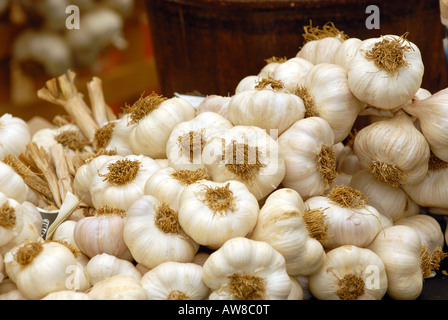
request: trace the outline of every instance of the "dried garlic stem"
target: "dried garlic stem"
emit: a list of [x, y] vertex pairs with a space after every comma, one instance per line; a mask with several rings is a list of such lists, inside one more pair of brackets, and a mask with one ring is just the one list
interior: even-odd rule
[[52, 158], [55, 168], [56, 175], [59, 180], [59, 185], [60, 197], [63, 202], [67, 193], [74, 193], [72, 186], [72, 181], [64, 153], [63, 148], [61, 144], [56, 144], [50, 147], [50, 154]]
[[263, 78], [260, 80], [258, 80], [255, 86], [255, 89], [261, 90], [266, 88], [270, 85], [273, 90], [278, 91], [284, 89], [284, 85], [282, 81], [280, 80], [276, 80], [267, 78]]
[[83, 99], [82, 94], [78, 92], [74, 82], [75, 77], [75, 73], [69, 70], [67, 73], [57, 78], [54, 78], [46, 82], [46, 85], [37, 92], [38, 97], [44, 100], [63, 107], [66, 111], [73, 119], [78, 126], [85, 137], [91, 142], [93, 141], [95, 131], [98, 127], [98, 125], [92, 117], [91, 111]]
[[209, 176], [204, 168], [200, 168], [196, 170], [178, 170], [172, 173], [171, 176], [177, 180], [183, 185], [189, 185], [196, 182], [200, 180], [205, 180], [209, 179]]
[[100, 127], [105, 123], [109, 121], [108, 110], [110, 108], [107, 104], [104, 97], [102, 86], [102, 81], [99, 77], [94, 77], [87, 85], [88, 92], [91, 103], [92, 108], [93, 118]]
[[314, 97], [310, 94], [306, 87], [302, 86], [298, 86], [295, 92], [294, 92], [297, 96], [301, 98], [304, 104], [305, 110], [305, 118], [312, 117], [318, 117], [319, 113], [315, 103]]
[[30, 142], [27, 146], [30, 156], [44, 177], [48, 185], [53, 197], [54, 203], [59, 209], [62, 205], [62, 201], [60, 195], [58, 179], [57, 175], [54, 170], [52, 166], [51, 159], [44, 150], [39, 149], [36, 143]]
[[216, 214], [225, 215], [227, 212], [227, 210], [234, 210], [235, 206], [235, 200], [233, 194], [234, 193], [230, 190], [230, 186], [228, 182], [224, 187], [216, 187], [214, 188], [210, 186], [205, 186], [205, 196], [204, 201], [211, 210]]
[[333, 188], [332, 189], [329, 194], [328, 197], [331, 201], [335, 202], [343, 207], [356, 209], [363, 208], [368, 204], [368, 198], [359, 191], [349, 186], [345, 185], [341, 185]]
[[[47, 182], [40, 177], [35, 171], [31, 170], [29, 166], [16, 157], [9, 154], [4, 157], [4, 162], [14, 169], [14, 171], [22, 177], [24, 181], [31, 189], [35, 191], [38, 196], [45, 202], [48, 204], [53, 204], [53, 196], [51, 191], [48, 186]], [[22, 158], [25, 157], [22, 153]]]

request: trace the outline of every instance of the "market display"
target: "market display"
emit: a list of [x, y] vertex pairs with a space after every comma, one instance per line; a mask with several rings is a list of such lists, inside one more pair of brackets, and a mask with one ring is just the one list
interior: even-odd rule
[[[447, 215], [448, 130], [446, 89], [432, 94], [421, 87], [424, 69], [419, 49], [408, 34], [366, 39], [351, 38], [329, 23], [321, 27], [305, 26], [305, 42], [294, 58], [270, 57], [258, 74], [245, 76], [230, 96], [208, 95], [197, 105], [181, 96], [165, 97], [153, 92], [123, 106], [120, 114], [113, 113], [103, 93], [101, 79], [95, 77], [87, 83], [88, 97], [84, 97], [75, 85], [76, 74], [70, 70], [48, 81], [37, 93], [40, 98], [61, 107], [61, 113], [54, 120], [55, 127], [41, 129], [31, 135], [27, 122], [6, 113], [0, 119], [0, 300], [276, 300], [376, 300], [383, 299], [410, 300], [419, 298], [427, 278], [434, 277], [445, 257], [445, 230], [430, 213]], [[43, 214], [57, 214], [56, 220], [49, 225]], [[370, 121], [361, 127], [356, 125], [361, 116]]]

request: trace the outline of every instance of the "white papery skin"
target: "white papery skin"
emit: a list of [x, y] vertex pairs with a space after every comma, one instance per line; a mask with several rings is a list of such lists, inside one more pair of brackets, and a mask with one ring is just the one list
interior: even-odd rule
[[386, 293], [388, 286], [388, 281], [385, 266], [379, 256], [369, 249], [359, 247], [352, 245], [346, 245], [330, 250], [327, 254], [326, 260], [324, 265], [319, 272], [309, 277], [309, 284], [310, 290], [314, 297], [320, 300], [342, 300], [337, 292], [340, 288], [339, 282], [345, 275], [354, 274], [360, 276], [365, 284], [364, 289], [364, 293], [355, 300], [381, 300]]
[[87, 274], [89, 278], [90, 283], [93, 285], [106, 279], [119, 274], [128, 274], [134, 276], [137, 280], [141, 279], [142, 275], [139, 270], [135, 267], [133, 263], [127, 260], [120, 259], [115, 256], [106, 253], [102, 253], [94, 256], [88, 262], [85, 268]]
[[303, 83], [307, 73], [312, 68], [313, 64], [307, 60], [302, 58], [297, 57], [293, 57], [284, 62], [278, 66], [273, 74], [272, 78], [276, 80], [280, 80], [284, 84], [285, 88], [291, 92], [293, 92], [298, 88], [296, 87]]
[[403, 225], [395, 225], [387, 228], [380, 232], [376, 238], [368, 248], [377, 254], [381, 259], [385, 266], [388, 279], [388, 287], [387, 294], [392, 298], [398, 300], [414, 300], [421, 294], [423, 286], [423, 275], [421, 267], [421, 259], [420, 255], [421, 245], [420, 235], [411, 227]]
[[358, 99], [372, 106], [382, 109], [393, 109], [398, 107], [410, 100], [421, 86], [424, 71], [424, 67], [419, 48], [411, 42], [406, 41], [406, 45], [410, 45], [412, 49], [404, 52], [404, 58], [408, 65], [399, 67], [397, 73], [392, 75], [376, 66], [374, 62], [366, 59], [366, 53], [370, 51], [376, 43], [380, 42], [384, 39], [400, 39], [395, 35], [386, 35], [382, 37], [365, 39], [359, 46], [356, 53], [347, 65], [348, 73], [348, 82], [351, 90]]
[[25, 298], [34, 300], [44, 298], [48, 293], [64, 290], [74, 290], [82, 292], [88, 289], [90, 285], [88, 278], [85, 272], [84, 267], [79, 264], [71, 250], [64, 245], [57, 242], [46, 242], [42, 244], [43, 248], [27, 266], [21, 266], [15, 259], [16, 254], [20, 247], [27, 244], [25, 242], [16, 246], [7, 253], [4, 257], [5, 266], [8, 277], [11, 278]]
[[197, 114], [205, 112], [214, 112], [219, 114], [225, 118], [227, 118], [227, 112], [228, 104], [231, 98], [230, 96], [211, 95], [207, 95], [202, 101], [197, 108]]
[[123, 159], [123, 156], [115, 155], [112, 156], [108, 155], [100, 155], [89, 162], [84, 164], [77, 169], [73, 182], [73, 188], [75, 193], [83, 202], [89, 206], [93, 207], [92, 196], [91, 198], [90, 188], [94, 177], [98, 175], [98, 171], [106, 162], [114, 160]]
[[[236, 237], [247, 236], [253, 229], [257, 221], [259, 210], [259, 205], [256, 198], [243, 183], [233, 180], [225, 182], [203, 181], [187, 186], [182, 193], [180, 199], [179, 217], [179, 222], [183, 230], [194, 240], [199, 244], [211, 248], [216, 249], [223, 245], [227, 240]], [[206, 194], [206, 187], [216, 188], [217, 187], [224, 187], [228, 184], [234, 198], [234, 209], [228, 207], [224, 213], [214, 212], [204, 201]]]
[[83, 292], [79, 292], [68, 290], [61, 290], [63, 291], [59, 291], [50, 293], [41, 299], [39, 300], [92, 300], [92, 299], [87, 293]]
[[447, 117], [448, 108], [446, 103], [448, 95], [448, 88], [439, 91], [430, 96], [425, 99], [420, 100], [416, 100], [411, 104], [404, 107], [405, 111], [414, 116], [419, 120], [419, 124], [422, 132], [429, 144], [432, 152], [440, 159], [448, 163], [448, 115]]
[[344, 41], [336, 50], [334, 54], [333, 59], [331, 63], [339, 65], [347, 69], [347, 67], [349, 63], [355, 54], [359, 45], [362, 43], [362, 40], [358, 38], [349, 38]]
[[366, 104], [355, 97], [349, 87], [346, 69], [339, 65], [328, 63], [322, 63], [313, 66], [308, 72], [303, 85], [312, 97], [319, 116], [327, 121], [330, 125], [334, 132], [334, 144], [343, 141], [349, 134], [360, 112], [365, 108]]
[[0, 192], [4, 194], [7, 198], [13, 199], [20, 203], [21, 203], [27, 200], [30, 191], [30, 189], [21, 176], [15, 172], [13, 168], [0, 160]]
[[159, 200], [159, 201], [168, 203], [173, 209], [178, 210], [180, 205], [180, 195], [187, 185], [184, 184], [173, 176], [174, 173], [176, 173], [176, 169], [169, 167], [158, 169], [148, 180], [145, 185], [144, 191], [145, 195], [149, 195], [153, 196]]
[[444, 209], [448, 209], [448, 186], [446, 182], [448, 178], [448, 168], [444, 168], [439, 170], [434, 170], [428, 169], [428, 173], [422, 181], [416, 184], [403, 187], [404, 191], [409, 195], [409, 197], [419, 205], [423, 207], [427, 207]]
[[274, 58], [272, 59], [268, 59], [266, 65], [262, 67], [257, 75], [260, 78], [273, 78], [273, 76], [275, 73], [278, 67], [284, 63], [283, 59]]
[[430, 153], [430, 148], [425, 138], [415, 127], [410, 117], [402, 111], [392, 118], [373, 123], [361, 129], [357, 134], [354, 141], [354, 153], [358, 156], [360, 163], [363, 168], [367, 169], [373, 161], [378, 161], [390, 165], [394, 165], [402, 171], [405, 175], [405, 180], [401, 182], [401, 187], [418, 183], [424, 179], [428, 172], [428, 165]]
[[401, 219], [395, 222], [394, 225], [405, 225], [413, 228], [419, 234], [422, 246], [426, 246], [429, 251], [432, 252], [438, 248], [443, 250], [444, 242], [444, 234], [441, 228], [440, 224], [436, 219], [429, 215], [423, 214], [419, 214], [417, 215]]
[[240, 93], [244, 91], [250, 90], [254, 90], [256, 85], [257, 85], [258, 81], [264, 78], [257, 75], [249, 75], [240, 80], [235, 89], [234, 95]]
[[90, 258], [91, 258], [98, 254], [106, 253], [125, 259], [125, 258], [130, 259], [130, 255], [129, 250], [124, 241], [123, 236], [123, 230], [125, 223], [125, 218], [117, 215], [94, 215], [96, 216], [86, 217], [78, 221], [73, 231], [73, 236], [77, 247]]
[[3, 160], [7, 154], [11, 154], [17, 157], [26, 150], [26, 145], [30, 142], [31, 138], [31, 134], [28, 125], [25, 121], [20, 118], [12, 116], [11, 114], [5, 113], [0, 118], [0, 160]]
[[309, 117], [296, 122], [278, 138], [279, 149], [285, 162], [285, 175], [282, 181], [282, 186], [293, 189], [299, 193], [302, 198], [309, 198], [309, 197], [323, 194], [330, 186], [323, 178], [322, 174], [318, 169], [318, 159], [323, 146], [333, 147], [334, 136], [333, 131], [327, 121], [319, 117]]
[[295, 277], [291, 276], [290, 275], [291, 283], [291, 290], [287, 300], [304, 300], [304, 293], [302, 288], [299, 282]]
[[[92, 199], [93, 206], [98, 209], [106, 205], [116, 208], [127, 210], [133, 202], [144, 194], [144, 190], [145, 184], [149, 177], [157, 171], [160, 167], [155, 161], [149, 157], [141, 155], [130, 155], [121, 159], [111, 160], [104, 163], [99, 170], [97, 175], [93, 179], [91, 183], [90, 192]], [[140, 167], [136, 176], [133, 180], [123, 185], [114, 185], [107, 180], [102, 176], [109, 172], [108, 166], [117, 161], [126, 159], [133, 161], [141, 161]]]
[[67, 220], [61, 223], [54, 232], [51, 238], [54, 240], [64, 241], [68, 243], [73, 246], [75, 247], [73, 248], [79, 249], [76, 244], [75, 240], [74, 239], [74, 230], [78, 221], [80, 221], [82, 218], [80, 220], [74, 221], [76, 220]]
[[269, 131], [273, 129], [278, 130], [278, 135], [280, 135], [296, 121], [302, 119], [305, 114], [305, 108], [302, 99], [287, 90], [275, 90], [269, 87], [259, 89], [247, 90], [246, 91], [233, 95], [229, 103], [227, 118], [235, 125], [256, 126]]
[[[268, 132], [256, 126], [235, 126], [225, 132], [224, 136], [214, 138], [204, 147], [203, 154], [203, 161], [204, 161], [213, 181], [219, 182], [223, 182], [231, 180], [237, 180], [243, 182], [256, 197], [260, 201], [271, 192], [276, 189], [283, 179], [285, 175], [285, 163], [283, 158], [279, 151], [279, 148], [274, 130], [274, 137], [271, 136], [272, 132]], [[226, 152], [226, 148], [230, 145], [235, 141], [240, 144], [247, 144], [253, 148], [258, 147], [259, 156], [259, 160], [264, 166], [260, 168], [253, 178], [246, 180], [228, 169], [225, 163], [234, 164], [233, 155]], [[255, 163], [255, 152], [249, 152], [248, 156], [249, 164]], [[236, 158], [236, 164], [243, 163], [243, 159]]]
[[325, 252], [321, 243], [317, 240], [311, 237], [303, 217], [306, 209], [303, 201], [299, 194], [292, 189], [287, 188], [283, 188], [273, 192], [267, 199], [265, 203], [259, 212], [257, 224], [250, 236], [251, 240], [265, 241], [284, 256], [287, 270], [289, 275], [309, 275], [317, 272], [325, 261]]
[[285, 260], [282, 255], [266, 242], [252, 240], [242, 237], [238, 237], [229, 240], [219, 249], [211, 254], [204, 264], [203, 269], [204, 274], [203, 279], [204, 283], [213, 291], [208, 299], [235, 300], [235, 296], [230, 289], [230, 281], [229, 277], [235, 274], [242, 276], [245, 275], [251, 275], [259, 277], [265, 281], [265, 294], [267, 300], [286, 300], [290, 294], [291, 288], [291, 281], [286, 269]]
[[20, 232], [16, 235], [7, 243], [0, 247], [0, 254], [4, 255], [15, 246], [23, 242], [28, 241], [37, 241], [41, 237], [42, 227], [42, 217], [36, 206], [29, 202], [26, 201], [21, 204], [17, 206], [16, 210], [17, 224], [22, 224]]
[[335, 53], [340, 46], [343, 42], [343, 38], [333, 37], [326, 37], [321, 39], [309, 41], [306, 43], [304, 45], [296, 55], [296, 56], [307, 60], [316, 65], [323, 63], [332, 63]]
[[419, 205], [414, 202], [402, 188], [393, 187], [388, 184], [379, 181], [367, 170], [360, 170], [352, 176], [349, 185], [354, 188], [360, 191], [369, 198], [369, 204], [394, 221], [417, 214], [421, 211]]
[[127, 274], [119, 274], [110, 277], [92, 286], [88, 293], [91, 299], [96, 300], [147, 300], [147, 294], [145, 289], [141, 285], [140, 280], [131, 275]]
[[315, 196], [305, 200], [305, 205], [310, 209], [318, 209], [323, 210], [324, 214], [327, 218], [325, 222], [328, 226], [327, 233], [329, 237], [321, 242], [326, 249], [332, 249], [344, 245], [354, 245], [360, 247], [367, 247], [383, 229], [392, 225], [392, 220], [379, 212], [374, 207], [367, 205], [361, 208], [349, 208], [334, 202], [325, 196]]
[[136, 261], [148, 268], [152, 268], [166, 261], [191, 262], [200, 247], [185, 231], [181, 226], [179, 233], [166, 233], [158, 227], [155, 220], [157, 217], [157, 209], [162, 203], [154, 197], [149, 195], [145, 195], [135, 201], [128, 210], [126, 221], [123, 231], [124, 240]]
[[[174, 168], [180, 170], [195, 170], [205, 168], [205, 164], [202, 160], [201, 148], [201, 144], [206, 143], [215, 136], [224, 134], [225, 131], [233, 127], [232, 123], [226, 118], [214, 112], [202, 112], [191, 120], [182, 122], [176, 125], [172, 131], [166, 145], [166, 154], [169, 161], [169, 165]], [[189, 135], [190, 132], [202, 133], [201, 141], [194, 139], [192, 142], [198, 146], [193, 145], [193, 159], [191, 161], [189, 148], [184, 150], [183, 145], [189, 146], [191, 142]], [[178, 141], [182, 138], [182, 142]]]
[[24, 226], [24, 219], [23, 214], [19, 209], [20, 203], [13, 199], [7, 198], [4, 194], [0, 194], [0, 206], [6, 203], [10, 208], [14, 209], [15, 223], [11, 226], [0, 225], [0, 247], [5, 245], [16, 237], [21, 233]]
[[173, 129], [178, 123], [190, 120], [194, 118], [196, 113], [195, 107], [185, 99], [175, 97], [164, 101], [154, 110], [134, 125], [129, 134], [129, 141], [131, 149], [134, 153], [148, 156], [152, 158], [166, 158], [166, 144]]
[[107, 150], [112, 150], [116, 151], [118, 155], [125, 156], [133, 154], [133, 152], [130, 146], [129, 139], [129, 133], [133, 127], [130, 123], [129, 115], [126, 114], [116, 120], [112, 120], [115, 124], [113, 129], [111, 138], [109, 142], [105, 148]]
[[144, 274], [141, 280], [141, 285], [146, 291], [148, 296], [148, 300], [173, 300], [174, 297], [170, 296], [170, 293], [176, 294], [178, 292], [185, 294], [185, 300], [203, 300], [207, 298], [210, 290], [205, 284], [203, 280], [203, 271], [200, 265], [192, 263], [184, 263], [171, 261], [167, 261], [157, 266]]

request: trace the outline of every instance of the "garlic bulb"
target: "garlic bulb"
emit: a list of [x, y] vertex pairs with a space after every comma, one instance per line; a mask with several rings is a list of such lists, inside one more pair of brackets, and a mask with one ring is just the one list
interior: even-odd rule
[[203, 265], [210, 255], [210, 253], [206, 252], [198, 252], [195, 256], [192, 262], [198, 264], [198, 265], [203, 266]]
[[305, 110], [303, 102], [300, 98], [286, 89], [280, 80], [274, 80], [262, 78], [253, 90], [246, 90], [231, 97], [228, 108], [227, 118], [235, 125], [256, 126], [266, 130], [278, 130], [278, 135], [280, 135], [291, 126], [294, 122], [303, 118], [305, 114]]
[[124, 240], [132, 254], [133, 258], [139, 263], [150, 269], [166, 261], [191, 262], [200, 246], [188, 235], [180, 224], [180, 220], [179, 213], [167, 204], [161, 202], [153, 196], [145, 195], [136, 200], [128, 209], [126, 222], [124, 226], [123, 233]]
[[421, 242], [419, 234], [411, 227], [404, 225], [396, 225], [386, 228], [380, 232], [368, 248], [377, 254], [383, 262], [385, 266], [388, 280], [388, 285], [387, 294], [392, 298], [398, 300], [414, 300], [421, 294], [423, 286], [423, 274], [421, 266]]
[[83, 292], [78, 292], [70, 290], [60, 290], [62, 291], [58, 291], [50, 293], [44, 297], [39, 300], [92, 300], [90, 296], [87, 293]]
[[64, 148], [65, 154], [68, 156], [73, 156], [78, 153], [91, 152], [93, 151], [87, 138], [85, 138], [79, 128], [74, 124], [67, 124], [57, 128], [43, 128], [34, 133], [31, 139], [39, 148], [41, 147], [48, 152], [50, 152], [50, 148], [54, 145], [60, 143]]
[[129, 134], [132, 128], [132, 125], [129, 125], [130, 119], [129, 115], [126, 114], [121, 117], [115, 120], [111, 120], [96, 130], [94, 138], [95, 140], [95, 144], [97, 149], [102, 149], [106, 150], [115, 151], [117, 155], [125, 156], [130, 155], [133, 153], [130, 146], [129, 139]]
[[134, 276], [138, 280], [140, 280], [142, 276], [140, 272], [133, 264], [133, 263], [127, 260], [120, 259], [115, 256], [106, 253], [102, 253], [94, 256], [89, 260], [85, 268], [87, 274], [90, 282], [93, 285], [109, 278], [116, 275], [123, 274], [128, 274]]
[[73, 189], [77, 196], [87, 205], [93, 207], [92, 196], [91, 198], [90, 188], [95, 176], [97, 175], [98, 171], [106, 162], [116, 160], [122, 159], [123, 156], [102, 154], [87, 160], [85, 164], [81, 165], [77, 170], [72, 184], [73, 185]]
[[122, 209], [106, 206], [98, 208], [95, 215], [90, 217], [85, 217], [77, 222], [73, 231], [73, 237], [76, 244], [80, 251], [85, 254], [90, 258], [102, 253], [107, 253], [115, 256], [119, 258], [130, 258], [130, 253], [123, 238], [123, 233], [126, 217], [126, 211]]
[[77, 66], [86, 66], [95, 67], [95, 63], [102, 51], [111, 46], [121, 49], [125, 48], [127, 44], [123, 34], [124, 21], [122, 16], [117, 12], [111, 8], [104, 6], [98, 6], [90, 10], [80, 16], [80, 22], [81, 28], [68, 30], [65, 34], [66, 41], [71, 49], [73, 59]]
[[302, 58], [297, 57], [293, 57], [285, 61], [278, 66], [272, 76], [272, 79], [281, 81], [286, 89], [293, 92], [303, 83], [307, 73], [312, 68], [313, 64], [307, 60]]
[[178, 215], [179, 223], [183, 230], [196, 242], [201, 245], [215, 249], [220, 247], [228, 240], [235, 237], [243, 237], [247, 235], [252, 231], [256, 224], [259, 210], [258, 202], [256, 198], [243, 183], [235, 180], [225, 182], [203, 181], [189, 185], [185, 188], [180, 197], [180, 205]]
[[448, 177], [448, 162], [443, 161], [436, 156], [431, 152], [428, 164], [428, 172], [422, 181], [416, 184], [405, 186], [403, 188], [407, 195], [420, 206], [433, 208], [446, 209], [448, 208], [448, 189], [446, 185], [446, 177]]
[[321, 63], [310, 68], [302, 84], [297, 88], [295, 92], [304, 102], [306, 112], [305, 117], [317, 116], [326, 120], [330, 125], [334, 132], [334, 144], [340, 142], [347, 138], [361, 110], [365, 108], [365, 103], [357, 99], [352, 93], [349, 87], [346, 69], [339, 65], [327, 63]]
[[131, 149], [135, 154], [140, 154], [148, 156], [152, 158], [166, 158], [166, 144], [173, 129], [178, 123], [195, 118], [196, 110], [192, 104], [184, 99], [175, 97], [168, 99], [153, 93], [153, 94], [141, 98], [131, 106], [124, 110], [129, 114], [131, 120], [129, 124], [134, 124], [129, 134], [129, 141]]
[[8, 198], [2, 194], [0, 196], [0, 247], [5, 245], [16, 237], [20, 234], [24, 225], [24, 218], [22, 213], [17, 210], [20, 205], [17, 201]]
[[144, 274], [141, 280], [141, 285], [146, 291], [148, 296], [148, 300], [203, 300], [207, 298], [209, 293], [209, 289], [205, 284], [203, 280], [203, 271], [201, 266], [193, 263], [186, 263], [167, 261], [157, 266]]
[[214, 112], [219, 114], [225, 118], [227, 118], [227, 114], [228, 104], [231, 98], [230, 96], [211, 95], [207, 95], [202, 101], [197, 108], [197, 114], [204, 112]]
[[137, 279], [133, 276], [128, 274], [117, 274], [106, 279], [93, 285], [88, 292], [89, 297], [94, 300], [146, 300], [148, 299], [146, 291], [142, 286], [139, 279]]
[[394, 225], [405, 225], [413, 228], [416, 230], [420, 237], [422, 248], [421, 247], [422, 267], [424, 278], [429, 278], [435, 276], [436, 272], [439, 268], [441, 261], [447, 257], [447, 254], [443, 252], [444, 243], [444, 234], [438, 221], [434, 218], [425, 214], [419, 214], [401, 219], [395, 222]]
[[302, 198], [307, 198], [311, 196], [321, 195], [332, 186], [333, 180], [337, 177], [336, 166], [336, 159], [335, 152], [333, 147], [334, 137], [333, 131], [327, 121], [319, 117], [309, 117], [296, 122], [278, 138], [278, 143], [281, 154], [285, 161], [285, 175], [282, 181], [282, 186], [293, 189], [299, 193]]
[[393, 35], [387, 35], [377, 38], [370, 38], [362, 41], [353, 57], [348, 64], [348, 82], [351, 90], [358, 99], [368, 104], [381, 109], [393, 109], [398, 107], [410, 100], [421, 86], [424, 71], [424, 67], [420, 51], [418, 47], [404, 37]]
[[171, 132], [166, 144], [166, 154], [169, 161], [169, 165], [174, 168], [180, 170], [196, 170], [201, 168], [205, 168], [205, 164], [202, 160], [202, 152], [207, 142], [215, 136], [224, 134], [225, 131], [233, 127], [232, 123], [226, 118], [214, 112], [202, 112], [192, 119], [187, 121], [182, 122], [176, 125]]
[[3, 257], [0, 253], [0, 284], [2, 283], [6, 275], [5, 270], [3, 258]]
[[289, 276], [286, 271], [285, 261], [282, 255], [265, 242], [252, 240], [242, 237], [238, 237], [229, 240], [220, 248], [212, 253], [203, 266], [203, 281], [213, 291], [208, 299], [235, 300], [284, 300], [288, 298], [291, 290], [291, 281]]
[[430, 155], [430, 149], [425, 138], [415, 127], [410, 116], [402, 112], [396, 114], [393, 118], [373, 123], [361, 129], [356, 135], [353, 146], [354, 152], [358, 157], [361, 165], [364, 169], [368, 169], [379, 181], [383, 182], [395, 187], [410, 185], [418, 183], [424, 179], [428, 171], [428, 163]]
[[257, 76], [261, 78], [265, 78], [272, 79], [278, 67], [284, 63], [288, 59], [274, 56], [267, 59], [265, 59], [266, 64], [262, 67]]
[[89, 281], [83, 267], [78, 264], [72, 251], [66, 245], [53, 241], [45, 242], [37, 241], [32, 242], [24, 242], [18, 245], [8, 252], [4, 257], [5, 266], [8, 277], [12, 279], [26, 299], [40, 299], [52, 292], [64, 290], [73, 290], [82, 292], [86, 290], [90, 287]]
[[322, 266], [325, 260], [325, 252], [320, 240], [319, 228], [314, 229], [312, 223], [313, 215], [306, 211], [305, 205], [300, 195], [292, 189], [286, 188], [282, 188], [270, 194], [258, 215], [257, 223], [249, 238], [253, 240], [264, 241], [271, 245], [272, 247], [284, 256], [288, 275], [308, 275], [316, 273]]
[[0, 161], [0, 192], [8, 198], [12, 199], [20, 203], [26, 201], [30, 192], [30, 188], [25, 182], [21, 175], [17, 173], [13, 167], [9, 165], [9, 162], [5, 162], [5, 161]]
[[43, 222], [42, 216], [36, 206], [29, 202], [25, 201], [16, 207], [14, 212], [16, 223], [15, 221], [16, 227], [13, 229], [18, 230], [17, 225], [21, 224], [20, 232], [16, 235], [8, 242], [0, 247], [0, 254], [4, 255], [15, 246], [21, 243], [28, 241], [36, 241], [41, 238]]
[[26, 150], [26, 145], [30, 142], [31, 138], [31, 133], [27, 123], [23, 120], [10, 114], [6, 113], [0, 117], [0, 160], [3, 160], [7, 154], [11, 154], [17, 157]]
[[209, 180], [209, 176], [206, 171], [207, 170], [201, 168], [196, 170], [177, 170], [171, 167], [167, 167], [157, 170], [146, 182], [144, 190], [145, 195], [152, 195], [160, 201], [168, 204], [175, 210], [179, 210], [179, 204], [180, 196], [185, 187], [193, 183], [203, 180]]
[[331, 63], [339, 65], [347, 69], [349, 63], [353, 57], [356, 53], [358, 47], [362, 42], [362, 40], [358, 38], [349, 38], [344, 41], [335, 51]]
[[225, 132], [224, 136], [214, 138], [204, 147], [203, 154], [203, 160], [205, 163], [212, 180], [218, 182], [224, 182], [230, 180], [237, 180], [243, 182], [259, 201], [276, 189], [283, 179], [285, 174], [285, 165], [284, 160], [279, 151], [279, 147], [277, 141], [269, 134], [264, 130], [255, 126], [235, 126]]
[[[342, 185], [335, 187], [325, 196], [315, 196], [306, 200], [305, 204], [309, 210], [314, 210], [318, 224], [324, 224], [327, 236], [322, 237], [321, 242], [325, 248], [332, 249], [344, 245], [354, 245], [360, 247], [367, 247], [383, 229], [392, 225], [392, 221], [387, 217], [382, 214], [368, 203], [368, 198], [359, 191], [349, 186]], [[322, 215], [325, 217], [318, 219]]]
[[388, 286], [388, 281], [385, 266], [379, 256], [369, 249], [359, 247], [352, 245], [344, 245], [329, 251], [324, 265], [317, 274], [309, 276], [309, 285], [313, 296], [320, 300], [381, 300], [386, 293]]
[[353, 175], [349, 185], [363, 193], [367, 197], [370, 204], [384, 215], [390, 218], [394, 222], [403, 218], [418, 214], [420, 212], [420, 208], [406, 193], [401, 187], [393, 187], [390, 185], [379, 181], [367, 170], [361, 170]]
[[234, 93], [235, 95], [239, 93], [243, 92], [247, 90], [254, 90], [260, 80], [263, 78], [257, 75], [250, 75], [241, 79], [237, 85]]
[[360, 165], [358, 157], [354, 154], [353, 149], [353, 139], [350, 133], [349, 139], [345, 145], [341, 142], [334, 145], [333, 147], [335, 151], [336, 156], [337, 172], [340, 173], [344, 173], [349, 175], [353, 175], [362, 169], [361, 165]]
[[130, 155], [117, 160], [110, 160], [104, 163], [99, 170], [97, 175], [94, 177], [90, 187], [90, 193], [92, 197], [92, 202], [95, 208], [99, 209], [105, 205], [123, 210], [127, 210], [134, 201], [144, 194], [145, 183], [151, 175], [157, 171], [160, 167], [154, 160], [149, 157], [141, 155]]
[[[40, 78], [44, 76], [53, 77], [59, 76], [74, 66], [72, 53], [69, 46], [65, 40], [64, 36], [56, 32], [49, 30], [37, 30], [28, 28], [17, 36], [14, 41], [12, 52], [13, 61], [17, 64], [22, 72], [26, 75], [33, 78]], [[61, 24], [65, 27], [65, 23]], [[66, 17], [63, 18], [65, 22]]]
[[318, 27], [313, 27], [312, 24], [303, 28], [305, 32], [303, 35], [305, 43], [296, 55], [296, 56], [307, 60], [314, 64], [327, 63], [331, 63], [334, 55], [337, 50], [348, 37], [344, 32], [337, 29], [333, 23], [328, 22], [321, 29]]
[[448, 131], [446, 128], [448, 119], [446, 115], [447, 109], [445, 104], [448, 92], [448, 88], [439, 91], [430, 96], [425, 99], [419, 100], [414, 100], [414, 102], [404, 107], [403, 110], [414, 116], [418, 119], [420, 128], [430, 147], [432, 152], [440, 159], [448, 162], [448, 154], [447, 150], [448, 142]]

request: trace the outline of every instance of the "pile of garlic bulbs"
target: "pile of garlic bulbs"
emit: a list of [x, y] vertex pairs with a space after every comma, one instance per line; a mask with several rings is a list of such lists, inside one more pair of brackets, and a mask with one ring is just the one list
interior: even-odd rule
[[[403, 36], [389, 35], [365, 40], [349, 38], [329, 23], [322, 28], [305, 27], [307, 42], [292, 59], [269, 59], [260, 74], [244, 77], [230, 96], [209, 95], [197, 106], [182, 97], [164, 97], [155, 93], [143, 95], [117, 116], [112, 113], [103, 96], [100, 79], [95, 78], [88, 84], [90, 107], [74, 85], [75, 74], [70, 71], [49, 81], [38, 93], [40, 98], [63, 107], [67, 114], [56, 118], [55, 126], [30, 134], [26, 123], [10, 115], [0, 118], [0, 203], [0, 299], [177, 300], [295, 300], [311, 299], [334, 300], [391, 299], [403, 300], [418, 299], [426, 279], [434, 276], [444, 258], [445, 234], [439, 222], [424, 210], [444, 215], [448, 207], [445, 173], [448, 169], [447, 91], [443, 90], [433, 95], [420, 87], [424, 70], [418, 47]], [[41, 232], [43, 224], [41, 210], [59, 210], [61, 216], [45, 236]], [[354, 121], [366, 116], [369, 124], [357, 129]]]

